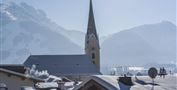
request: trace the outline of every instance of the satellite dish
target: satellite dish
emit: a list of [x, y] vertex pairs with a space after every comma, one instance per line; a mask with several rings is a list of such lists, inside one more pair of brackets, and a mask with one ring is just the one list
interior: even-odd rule
[[151, 67], [148, 71], [149, 78], [150, 77], [153, 79], [157, 76], [158, 72], [156, 68], [155, 67]]
[[157, 69], [155, 67], [151, 67], [148, 71], [149, 78], [150, 77], [151, 77], [153, 84], [152, 90], [154, 90], [154, 80], [156, 77], [158, 73]]

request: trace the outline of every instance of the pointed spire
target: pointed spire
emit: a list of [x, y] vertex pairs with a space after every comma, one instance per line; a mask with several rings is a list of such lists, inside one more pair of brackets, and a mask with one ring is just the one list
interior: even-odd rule
[[92, 4], [92, 0], [90, 0], [90, 4], [89, 13], [88, 24], [87, 31], [87, 35], [94, 34], [97, 39], [98, 39], [97, 32], [96, 31], [96, 27], [94, 17], [93, 8]]

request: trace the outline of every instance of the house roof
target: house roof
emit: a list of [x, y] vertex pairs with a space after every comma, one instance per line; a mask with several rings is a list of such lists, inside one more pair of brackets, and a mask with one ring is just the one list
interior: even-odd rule
[[73, 89], [76, 90], [77, 90], [83, 86], [88, 82], [91, 80], [93, 80], [99, 84], [105, 87], [106, 89], [111, 90], [121, 90], [119, 88], [117, 78], [119, 77], [115, 76], [101, 75], [93, 75], [95, 76], [91, 76], [88, 78], [82, 83], [78, 86]]
[[46, 70], [50, 73], [49, 74], [57, 76], [66, 75], [99, 75], [101, 74], [97, 69], [96, 67], [86, 55], [31, 55], [31, 57], [30, 55], [26, 61], [25, 61], [24, 65], [27, 67], [31, 67], [32, 65], [36, 65], [37, 70]]
[[19, 64], [0, 64], [0, 68], [6, 69], [12, 71], [24, 74], [26, 70], [27, 69], [23, 66], [25, 65]]
[[134, 85], [132, 86], [128, 86], [120, 82], [119, 82], [118, 78], [119, 80], [119, 76], [115, 76], [105, 75], [93, 75], [95, 76], [91, 76], [84, 81], [83, 80], [83, 84], [82, 82], [79, 86], [77, 86], [72, 90], [78, 90], [84, 86], [91, 80], [93, 80], [99, 84], [105, 87], [106, 89], [111, 90], [148, 90], [144, 88], [145, 87], [141, 85], [134, 82]]
[[23, 74], [9, 70], [1, 68], [0, 69], [0, 73], [7, 73], [8, 76], [9, 74], [12, 75], [19, 77], [26, 78], [24, 79], [29, 79], [33, 81], [40, 82], [44, 82], [44, 80], [37, 78], [33, 77]]

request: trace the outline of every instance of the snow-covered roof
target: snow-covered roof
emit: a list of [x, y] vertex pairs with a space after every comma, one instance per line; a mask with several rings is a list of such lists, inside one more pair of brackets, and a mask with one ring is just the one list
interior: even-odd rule
[[55, 76], [51, 75], [45, 80], [48, 82], [53, 82], [62, 81], [62, 78], [60, 77]]
[[119, 88], [117, 78], [119, 77], [115, 76], [101, 75], [95, 75], [90, 77], [78, 86], [75, 87], [74, 90], [77, 90], [83, 86], [88, 82], [91, 80], [94, 80], [95, 81], [109, 90], [119, 90]]
[[82, 82], [79, 86], [77, 86], [72, 90], [77, 90], [83, 86], [88, 82], [91, 80], [94, 80], [95, 81], [106, 88], [106, 89], [111, 90], [119, 90], [118, 82], [116, 77], [109, 76], [105, 75], [93, 75], [95, 76], [91, 76], [84, 81], [83, 80], [83, 84]]
[[103, 75], [96, 75], [89, 77], [87, 80], [83, 81], [84, 82], [74, 88], [73, 90], [77, 90], [84, 86], [86, 85], [84, 84], [87, 84], [90, 80], [94, 80], [95, 81], [104, 87], [109, 90], [148, 90], [146, 89], [141, 85], [136, 83], [135, 82], [133, 86], [128, 86], [118, 81], [119, 80], [116, 80], [120, 78], [117, 76]]
[[57, 82], [47, 82], [43, 83], [39, 83], [35, 84], [35, 87], [38, 88], [42, 89], [49, 88], [58, 88], [58, 86]]
[[31, 57], [30, 55], [26, 61], [25, 61], [24, 65], [27, 67], [31, 67], [32, 65], [36, 65], [36, 69], [39, 70], [48, 70], [49, 74], [56, 75], [54, 76], [69, 75], [99, 75], [101, 74], [97, 69], [96, 67], [86, 55], [31, 55]]

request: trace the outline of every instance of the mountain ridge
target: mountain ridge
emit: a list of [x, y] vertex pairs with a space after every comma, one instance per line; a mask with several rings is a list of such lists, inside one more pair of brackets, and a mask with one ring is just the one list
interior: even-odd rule
[[[176, 59], [175, 51], [176, 49], [176, 26], [170, 22], [166, 21], [162, 21], [162, 22], [155, 24], [148, 24], [139, 26], [129, 29], [121, 31], [110, 36], [103, 42], [102, 47], [102, 60], [103, 60], [102, 64], [107, 64], [105, 63], [112, 64], [117, 63], [118, 65], [123, 64], [121, 65], [129, 64], [133, 64], [135, 65], [139, 64], [143, 65], [143, 64], [152, 62], [156, 63], [166, 63], [171, 61], [175, 61]], [[120, 60], [115, 60], [115, 59], [119, 59]]]
[[[40, 54], [84, 54], [84, 49], [85, 35], [83, 32], [72, 30], [67, 30], [53, 22], [48, 18], [44, 11], [34, 8], [24, 3], [19, 4], [11, 3], [10, 4], [3, 6], [3, 4], [0, 4], [1, 9], [0, 13], [3, 18], [0, 19], [4, 22], [0, 26], [4, 28], [0, 32], [4, 35], [0, 39], [3, 48], [0, 49], [1, 53], [1, 56], [3, 63], [19, 63], [25, 60], [29, 55]], [[155, 24], [148, 24], [142, 25], [121, 31], [105, 37], [100, 37], [101, 49], [101, 65], [108, 64], [113, 64], [117, 63], [119, 65], [131, 64], [138, 65], [143, 65], [146, 63], [167, 63], [175, 60], [176, 56], [175, 52], [176, 46], [176, 26], [172, 23], [167, 21], [163, 21]]]
[[[2, 58], [1, 63], [14, 63], [12, 64], [19, 63], [23, 63], [29, 55], [34, 54], [82, 54], [83, 52], [82, 48], [73, 42], [72, 40], [61, 33], [58, 32], [63, 31], [65, 31], [65, 29], [52, 22], [51, 21], [51, 20], [47, 18], [43, 11], [40, 10], [40, 11], [24, 3], [21, 3], [20, 5], [13, 3], [9, 3], [8, 5], [0, 4], [0, 7], [3, 7], [0, 13], [1, 17], [5, 17], [6, 18], [1, 18], [4, 24], [1, 24], [2, 29], [0, 32], [2, 33], [2, 37], [0, 37], [1, 44], [2, 48], [0, 48], [1, 56], [0, 54], [1, 60]], [[13, 18], [10, 17], [14, 16], [13, 17]]]

